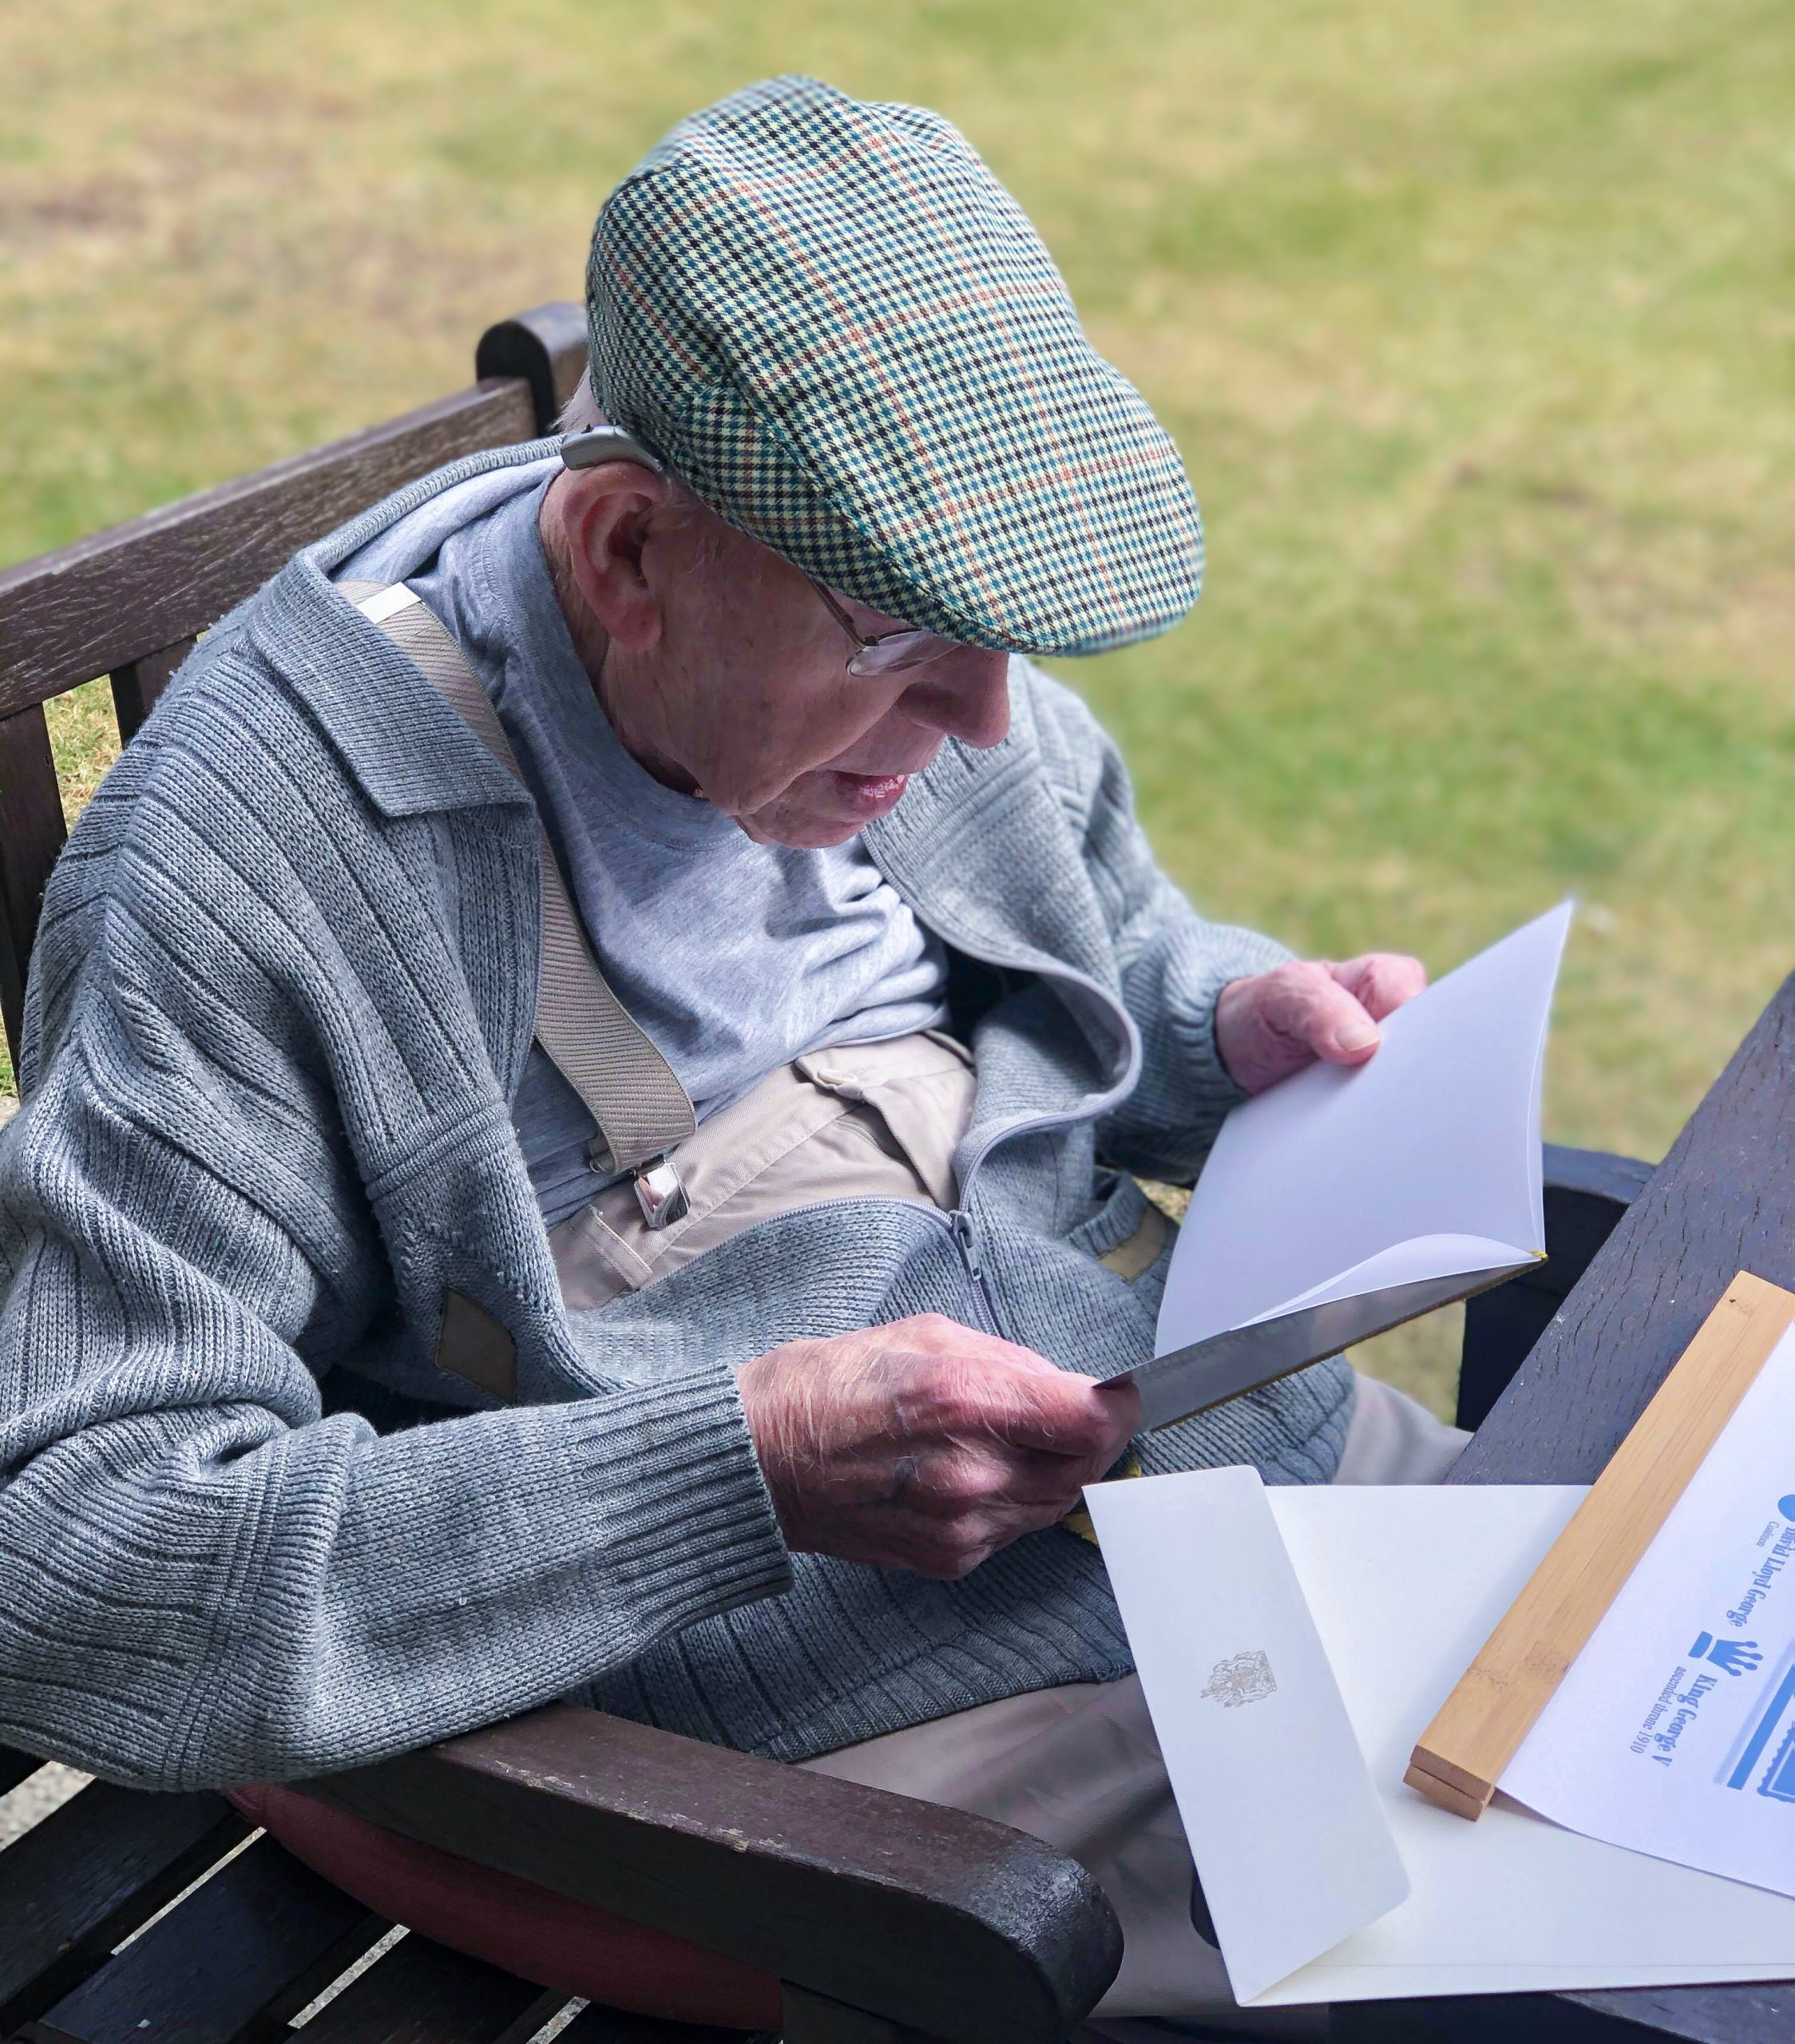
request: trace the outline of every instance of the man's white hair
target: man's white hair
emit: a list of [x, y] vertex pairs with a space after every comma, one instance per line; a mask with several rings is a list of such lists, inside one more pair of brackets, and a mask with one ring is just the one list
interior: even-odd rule
[[575, 390], [561, 411], [557, 421], [557, 430], [563, 434], [578, 431], [607, 423], [592, 390], [589, 372], [583, 372]]

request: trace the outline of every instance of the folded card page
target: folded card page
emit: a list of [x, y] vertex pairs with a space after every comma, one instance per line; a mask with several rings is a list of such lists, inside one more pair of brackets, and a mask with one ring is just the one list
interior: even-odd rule
[[[1257, 1472], [1244, 1468], [1206, 1472], [1195, 1486], [1182, 1477], [1156, 1477], [1092, 1487], [1087, 1495], [1237, 1998], [1245, 2002], [1401, 1900], [1409, 1884]], [[1164, 1622], [1138, 1622], [1128, 1615], [1157, 1610]], [[1176, 1701], [1162, 1713], [1154, 1697]]]
[[1795, 1330], [1778, 1341], [1501, 1777], [1501, 1790], [1556, 1822], [1608, 1841], [1795, 1896]]
[[1520, 1269], [1544, 1253], [1539, 1098], [1551, 1002], [1572, 909], [1567, 903], [1519, 930], [1444, 977], [1385, 1020], [1379, 1052], [1358, 1068], [1315, 1064], [1238, 1107], [1228, 1117], [1195, 1187], [1168, 1274], [1157, 1330], [1158, 1359], [1135, 1373], [1153, 1425], [1233, 1394], [1330, 1350]]
[[[1310, 1820], [1325, 1801], [1330, 1759], [1311, 1767], [1306, 1721], [1290, 1725], [1291, 1745], [1252, 1779], [1213, 1791], [1214, 1730], [1224, 1717], [1201, 1696], [1208, 1678], [1175, 1657], [1183, 1635], [1208, 1643], [1211, 1598], [1227, 1609], [1236, 1546], [1254, 1526], [1234, 1501], [1222, 1519], [1206, 1492], [1250, 1474], [1224, 1470], [1095, 1487], [1088, 1495], [1105, 1555], [1122, 1554], [1111, 1575], [1238, 1999], [1257, 2006], [1417, 1996], [1795, 1978], [1795, 1901], [1563, 1830], [1502, 1798], [1474, 1826], [1432, 1805], [1401, 1782], [1413, 1744], [1584, 1496], [1579, 1487], [1420, 1487], [1398, 1488], [1280, 1487], [1262, 1492], [1408, 1879], [1408, 1895], [1266, 1985], [1266, 1947], [1250, 1943], [1236, 1969], [1234, 1927], [1274, 1923], [1306, 1850], [1303, 1812], [1289, 1798], [1293, 1777], [1310, 1785]], [[1286, 1581], [1261, 1557], [1254, 1535], [1250, 1568], [1264, 1586]], [[1349, 1880], [1337, 1906], [1349, 1918], [1368, 1899]], [[1313, 1872], [1325, 1876], [1340, 1848], [1331, 1827]], [[1180, 1527], [1188, 1519], [1206, 1543], [1194, 1549]]]

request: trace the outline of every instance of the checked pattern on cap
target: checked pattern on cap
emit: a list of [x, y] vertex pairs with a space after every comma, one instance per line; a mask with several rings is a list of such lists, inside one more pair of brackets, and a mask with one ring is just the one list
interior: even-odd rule
[[1134, 386], [1089, 347], [1057, 267], [1020, 209], [950, 123], [917, 107], [858, 102], [808, 78], [778, 78], [742, 91], [680, 123], [612, 192], [596, 224], [587, 275], [593, 386], [600, 403], [724, 517], [822, 581], [902, 622], [985, 647], [1043, 654], [1092, 653], [1164, 631], [1196, 600], [1203, 568], [1200, 517], [1177, 450]]

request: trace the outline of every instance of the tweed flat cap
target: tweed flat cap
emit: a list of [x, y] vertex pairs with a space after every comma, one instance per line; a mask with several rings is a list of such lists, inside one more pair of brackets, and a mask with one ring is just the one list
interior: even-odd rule
[[1135, 387], [1089, 347], [1060, 272], [1020, 208], [951, 124], [925, 109], [858, 101], [806, 77], [779, 77], [743, 90], [680, 123], [610, 196], [596, 225], [587, 277], [593, 387], [601, 406], [724, 517], [822, 582], [905, 624], [990, 648], [1044, 654], [1092, 653], [1164, 631], [1195, 601], [1203, 566], [1200, 517], [1176, 450]]

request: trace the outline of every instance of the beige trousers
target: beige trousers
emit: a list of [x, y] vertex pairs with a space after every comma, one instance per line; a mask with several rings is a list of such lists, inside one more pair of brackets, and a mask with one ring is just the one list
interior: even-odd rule
[[573, 1308], [601, 1308], [626, 1293], [642, 1289], [722, 1242], [763, 1220], [817, 1201], [885, 1198], [952, 1208], [956, 1196], [951, 1155], [971, 1119], [975, 1085], [970, 1054], [950, 1037], [933, 1030], [874, 1042], [840, 1045], [800, 1057], [706, 1119], [674, 1154], [688, 1202], [684, 1216], [661, 1230], [649, 1229], [628, 1182], [614, 1184], [549, 1234], [564, 1302]]
[[[1234, 2005], [1218, 1952], [1193, 1930], [1190, 1912], [1194, 1868], [1137, 1678], [1114, 1682], [1064, 1686], [1002, 1701], [827, 1754], [806, 1764], [811, 1769], [982, 1815], [1031, 1833], [1082, 1863], [1108, 1894], [1122, 1924], [1126, 1947], [1119, 1973], [1077, 2038], [1113, 2044], [1154, 2035], [1152, 2027], [1125, 2018], [1179, 2018], [1222, 2025], [1245, 2036], [1318, 2037], [1323, 2033], [1315, 2011], [1241, 2011]], [[1380, 1380], [1361, 1376], [1337, 1483], [1437, 1483], [1448, 1472], [1468, 1437]]]

